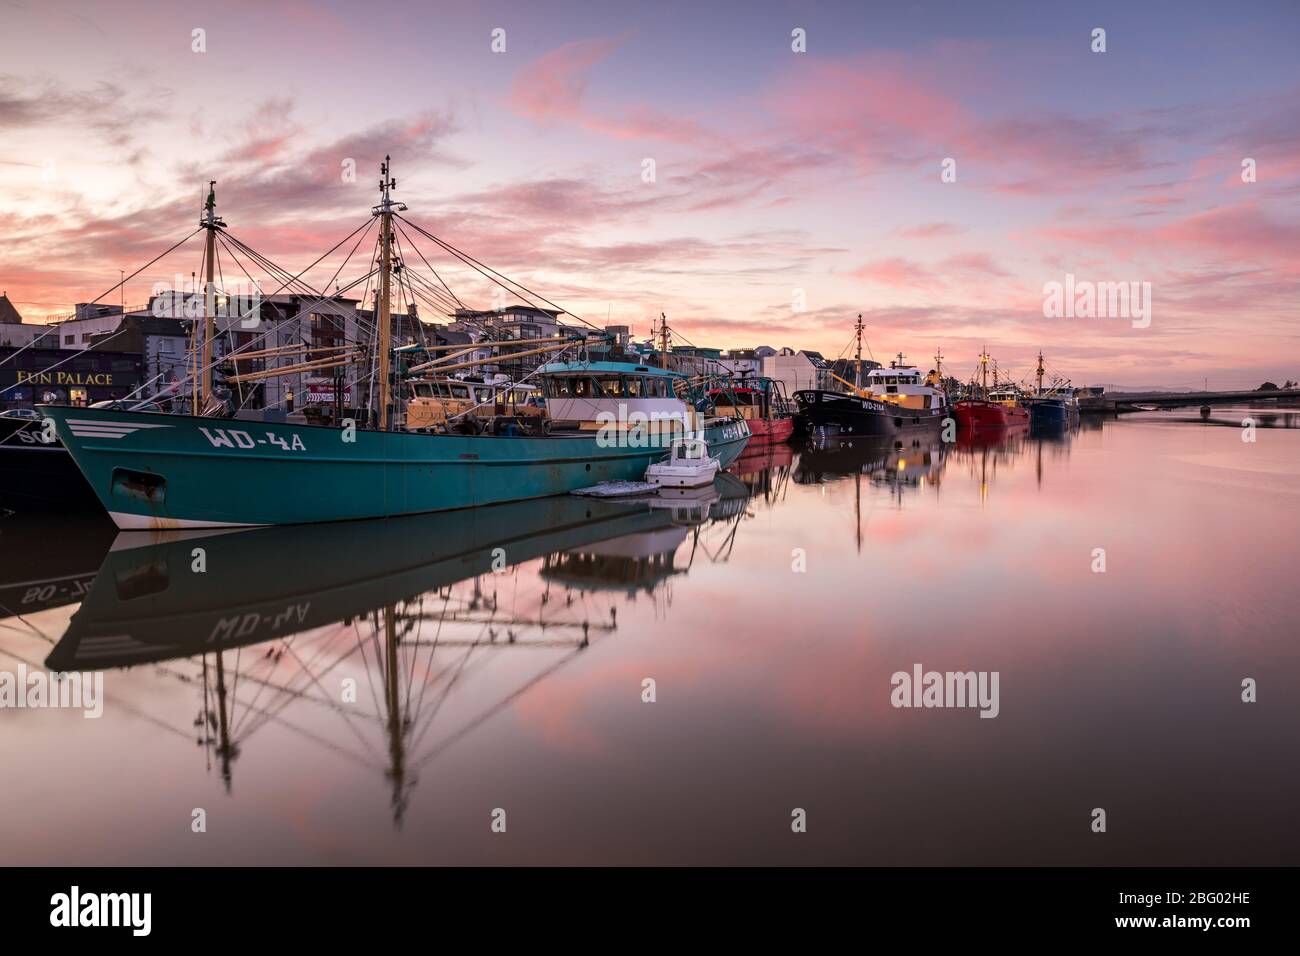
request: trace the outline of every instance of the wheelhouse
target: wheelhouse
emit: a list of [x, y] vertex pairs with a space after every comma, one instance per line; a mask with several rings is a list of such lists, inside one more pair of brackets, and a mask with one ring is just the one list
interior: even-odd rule
[[644, 365], [601, 361], [551, 363], [541, 367], [538, 376], [550, 417], [557, 427], [591, 428], [646, 429], [649, 433], [666, 438], [701, 427], [689, 381], [679, 373]]
[[465, 419], [486, 419], [496, 416], [524, 416], [532, 419], [545, 416], [539, 389], [534, 385], [508, 381], [490, 382], [474, 379], [460, 379], [445, 377], [429, 377], [408, 380], [408, 401], [406, 407], [406, 427], [413, 429], [444, 429]]
[[781, 382], [767, 377], [755, 378], [744, 378], [734, 386], [711, 387], [707, 393], [718, 414], [749, 420], [788, 417], [791, 413], [789, 402]]
[[912, 409], [926, 409], [942, 407], [945, 403], [943, 393], [927, 379], [919, 369], [909, 366], [892, 366], [888, 368], [872, 369], [867, 376], [865, 389], [875, 397]]
[[663, 374], [644, 374], [639, 370], [630, 372], [586, 371], [579, 373], [557, 373], [542, 375], [543, 391], [547, 398], [568, 399], [629, 398], [633, 399], [648, 398], [670, 399], [679, 397], [673, 379]]

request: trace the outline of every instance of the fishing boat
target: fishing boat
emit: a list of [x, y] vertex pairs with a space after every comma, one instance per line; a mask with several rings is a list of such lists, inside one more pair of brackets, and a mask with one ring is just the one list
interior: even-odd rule
[[0, 509], [21, 513], [44, 512], [97, 511], [101, 505], [74, 460], [56, 434], [47, 430], [43, 420], [0, 416]]
[[[537, 377], [546, 394], [551, 425], [545, 434], [499, 433], [494, 427], [475, 434], [403, 429], [394, 384], [392, 321], [393, 283], [410, 283], [412, 264], [395, 262], [395, 221], [431, 239], [488, 278], [521, 297], [523, 286], [502, 284], [502, 277], [401, 215], [407, 206], [392, 199], [395, 184], [387, 158], [381, 167], [380, 203], [371, 210], [380, 227], [376, 253], [379, 294], [371, 382], [373, 396], [367, 428], [350, 421], [328, 425], [212, 418], [212, 293], [206, 294], [206, 319], [196, 324], [202, 337], [194, 414], [166, 416], [109, 409], [42, 408], [117, 527], [125, 530], [227, 527], [307, 523], [417, 514], [559, 495], [604, 481], [639, 480], [677, 437], [701, 437], [724, 466], [738, 456], [751, 434], [744, 420], [706, 414], [679, 373], [622, 363], [560, 362], [540, 366]], [[210, 192], [200, 227], [207, 230], [207, 289], [213, 289], [214, 242], [226, 226], [215, 214], [215, 194]], [[540, 347], [510, 352], [511, 358], [581, 349], [588, 337], [584, 330], [571, 329]], [[404, 369], [404, 374], [444, 374], [487, 363], [481, 358], [451, 361], [455, 354]], [[475, 343], [471, 351], [520, 347], [522, 340]], [[314, 370], [353, 359], [346, 357], [307, 362]]]
[[1034, 393], [1021, 399], [1030, 412], [1030, 426], [1037, 432], [1066, 429], [1079, 416], [1078, 403], [1068, 382], [1058, 378], [1044, 386], [1044, 357], [1040, 350], [1036, 372], [1036, 387]]
[[892, 436], [909, 429], [938, 427], [949, 412], [949, 402], [941, 386], [942, 376], [941, 357], [936, 355], [936, 370], [924, 376], [916, 366], [904, 365], [902, 353], [886, 368], [871, 369], [864, 378], [862, 372], [863, 321], [860, 314], [855, 327], [856, 343], [854, 382], [850, 382], [834, 373], [830, 373], [847, 391], [808, 389], [795, 392], [794, 398], [807, 433], [814, 439], [855, 436]]
[[991, 390], [987, 382], [991, 358], [986, 350], [980, 355], [981, 381], [978, 386], [972, 386], [971, 394], [955, 403], [953, 407], [957, 423], [962, 429], [991, 428], [1002, 428], [1029, 423], [1029, 410], [1021, 403], [1018, 391], [1013, 385], [998, 383], [996, 367], [994, 371], [994, 385]]
[[769, 377], [744, 378], [733, 386], [712, 388], [708, 391], [719, 413], [745, 419], [751, 432], [751, 444], [785, 442], [794, 433], [794, 416], [782, 383]]

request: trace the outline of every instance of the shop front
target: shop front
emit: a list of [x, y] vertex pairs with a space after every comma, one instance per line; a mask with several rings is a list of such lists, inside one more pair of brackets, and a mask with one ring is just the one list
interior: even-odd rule
[[30, 408], [39, 404], [52, 404], [84, 406], [101, 401], [123, 398], [142, 384], [142, 356], [129, 353], [94, 351], [0, 348], [0, 410], [10, 408]]

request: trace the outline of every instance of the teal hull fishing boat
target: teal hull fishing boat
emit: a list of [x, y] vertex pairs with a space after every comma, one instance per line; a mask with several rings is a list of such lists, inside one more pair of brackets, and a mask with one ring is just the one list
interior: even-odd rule
[[[399, 216], [406, 207], [390, 198], [395, 184], [385, 160], [380, 183], [381, 202], [372, 211], [380, 226], [371, 276], [378, 278], [373, 334], [327, 348], [308, 342], [252, 350], [253, 340], [226, 352], [227, 382], [242, 386], [289, 374], [332, 375], [370, 355], [369, 402], [357, 419], [340, 415], [330, 424], [232, 417], [232, 409], [213, 384], [216, 251], [230, 239], [215, 211], [215, 189], [209, 192], [200, 228], [207, 231], [205, 317], [194, 325], [192, 415], [175, 415], [110, 408], [42, 407], [96, 496], [122, 530], [175, 529], [294, 524], [376, 518], [454, 510], [564, 494], [605, 481], [639, 481], [679, 437], [703, 438], [724, 468], [738, 457], [751, 435], [743, 418], [719, 417], [696, 382], [682, 373], [625, 361], [589, 361], [588, 342], [609, 337], [557, 323], [558, 335], [520, 338], [487, 327], [469, 346], [452, 345], [452, 353], [402, 367], [413, 346], [393, 347], [393, 285], [411, 298], [436, 286], [419, 286], [395, 239], [395, 221], [401, 220], [515, 296], [539, 298]], [[459, 380], [447, 377], [470, 367], [502, 363], [523, 373], [519, 360], [552, 352], [557, 359], [576, 350], [583, 360], [552, 361], [522, 375], [545, 393], [545, 410], [530, 400], [506, 408], [497, 393], [525, 393], [525, 382], [489, 390], [495, 397], [465, 408], [450, 402]], [[289, 356], [294, 364], [246, 370], [248, 361], [273, 364]], [[448, 346], [424, 345], [424, 355], [436, 355]]]
[[[657, 440], [635, 448], [636, 433], [620, 441], [604, 441], [597, 430], [535, 437], [435, 434], [338, 428], [49, 406], [41, 410], [56, 421], [59, 434], [112, 519], [122, 530], [165, 529], [288, 524], [384, 517], [449, 510], [564, 494], [603, 481], [638, 481], [667, 448]], [[750, 436], [743, 421], [724, 420], [702, 428], [711, 452], [726, 466], [739, 456]]]

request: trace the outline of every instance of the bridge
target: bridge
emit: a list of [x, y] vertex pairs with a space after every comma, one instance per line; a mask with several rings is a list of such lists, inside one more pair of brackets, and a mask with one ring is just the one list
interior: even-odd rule
[[1084, 413], [1118, 414], [1138, 411], [1153, 407], [1164, 408], [1237, 404], [1279, 399], [1300, 401], [1300, 389], [1278, 389], [1265, 391], [1154, 393], [1120, 393], [1095, 397], [1080, 397], [1080, 410]]

